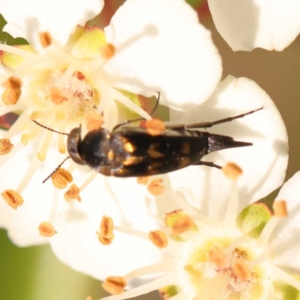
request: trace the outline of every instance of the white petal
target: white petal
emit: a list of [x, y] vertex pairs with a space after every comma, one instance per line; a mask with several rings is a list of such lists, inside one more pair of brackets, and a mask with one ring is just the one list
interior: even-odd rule
[[[54, 170], [57, 165], [57, 161], [51, 158], [54, 152], [50, 152], [49, 158], [37, 171], [25, 190], [21, 194], [24, 200], [24, 204], [14, 211], [3, 199], [0, 195], [0, 227], [7, 229], [10, 238], [17, 246], [27, 246], [47, 243], [47, 238], [40, 236], [38, 227], [43, 221], [48, 221], [50, 216], [54, 194], [54, 190], [53, 185], [49, 182], [46, 184], [42, 184], [43, 179]], [[0, 193], [7, 189], [11, 189], [15, 190], [21, 181], [30, 165], [32, 165], [33, 160], [37, 143], [32, 142], [21, 150], [11, 159], [5, 163], [1, 163], [0, 174], [1, 181], [0, 188]], [[19, 135], [14, 141], [20, 139]]]
[[[265, 196], [282, 184], [287, 166], [288, 156], [287, 134], [281, 116], [269, 96], [253, 81], [246, 78], [236, 78], [229, 76], [219, 84], [217, 89], [206, 103], [184, 114], [172, 112], [171, 118], [173, 122], [189, 124], [207, 121], [213, 121], [247, 112], [263, 106], [263, 110], [234, 121], [212, 127], [209, 132], [230, 136], [238, 141], [251, 142], [254, 146], [223, 150], [208, 154], [202, 159], [222, 166], [227, 162], [236, 162], [243, 170], [243, 174], [239, 180], [239, 190], [240, 208]], [[172, 183], [186, 192], [189, 202], [198, 207], [201, 206], [204, 211], [210, 208], [211, 213], [223, 212], [230, 195], [231, 183], [220, 170], [203, 166], [190, 166], [196, 169], [198, 174], [192, 177], [188, 176], [189, 168], [169, 174]], [[185, 188], [192, 185], [193, 190]]]
[[104, 0], [92, 0], [80, 1], [62, 0], [42, 1], [32, 0], [22, 1], [14, 0], [10, 1], [2, 0], [0, 1], [1, 13], [9, 24], [3, 29], [12, 35], [19, 34], [22, 30], [25, 39], [31, 43], [33, 42], [33, 37], [35, 33], [45, 31], [50, 32], [53, 37], [64, 45], [77, 24], [84, 25], [86, 21], [97, 15], [101, 10], [104, 4]]
[[108, 41], [114, 44], [118, 51], [116, 56], [108, 62], [105, 68], [111, 76], [115, 86], [146, 95], [152, 95], [159, 90], [162, 94], [162, 103], [174, 108], [183, 109], [192, 107], [203, 102], [213, 91], [221, 76], [221, 60], [217, 50], [213, 44], [210, 33], [199, 23], [196, 12], [183, 0], [154, 0], [150, 1], [128, 0], [114, 15], [109, 26], [105, 30]]
[[287, 205], [288, 216], [280, 222], [271, 237], [270, 245], [273, 251], [275, 257], [274, 261], [276, 265], [287, 268], [293, 269], [299, 273], [300, 271], [300, 237], [299, 239], [300, 230], [300, 172], [298, 172], [284, 184], [275, 200], [285, 200]]
[[291, 44], [300, 32], [300, 2], [297, 0], [288, 0], [283, 2], [279, 0], [266, 1], [254, 0], [225, 0], [221, 1], [217, 0], [208, 0], [210, 11], [217, 29], [221, 35], [234, 51], [242, 50], [246, 51], [250, 51], [254, 48], [259, 47], [269, 50], [275, 50], [280, 51]]
[[52, 238], [50, 242], [53, 249], [58, 258], [76, 270], [85, 273], [102, 280], [108, 276], [115, 275], [123, 275], [132, 270], [139, 267], [160, 261], [161, 257], [161, 250], [158, 250], [150, 241], [145, 240], [116, 231], [114, 231], [115, 237], [111, 245], [105, 246], [100, 243], [95, 232], [99, 230], [100, 223], [103, 215], [110, 216], [114, 220], [114, 224], [120, 226], [129, 226], [135, 229], [147, 232], [157, 229], [157, 224], [147, 215], [147, 207], [150, 203], [151, 196], [147, 194], [145, 186], [138, 185], [136, 179], [112, 178], [107, 178], [99, 174], [96, 178], [82, 193], [82, 202], [71, 206], [66, 212], [58, 216], [54, 224], [58, 234]]

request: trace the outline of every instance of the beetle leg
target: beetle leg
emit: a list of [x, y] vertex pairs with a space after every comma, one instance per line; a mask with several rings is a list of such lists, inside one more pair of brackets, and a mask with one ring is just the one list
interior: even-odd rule
[[[145, 120], [145, 118], [134, 118], [136, 119], [127, 120], [123, 122], [118, 124], [114, 127], [113, 127], [112, 131], [114, 131], [119, 128], [123, 126], [134, 122], [141, 121]], [[150, 116], [152, 116], [156, 110], [158, 106], [160, 98], [160, 92], [158, 92], [158, 97], [155, 105], [151, 113], [150, 112]]]
[[192, 165], [202, 165], [210, 167], [216, 167], [214, 168], [222, 169], [222, 167], [213, 163], [214, 162], [206, 162], [200, 161]]

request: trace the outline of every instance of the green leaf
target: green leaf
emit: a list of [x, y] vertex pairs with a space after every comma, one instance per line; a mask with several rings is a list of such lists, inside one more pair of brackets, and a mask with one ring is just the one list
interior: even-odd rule
[[28, 44], [28, 42], [23, 38], [13, 38], [12, 36], [5, 32], [3, 32], [3, 28], [7, 23], [6, 21], [0, 13], [0, 42], [4, 43], [8, 45], [21, 45]]

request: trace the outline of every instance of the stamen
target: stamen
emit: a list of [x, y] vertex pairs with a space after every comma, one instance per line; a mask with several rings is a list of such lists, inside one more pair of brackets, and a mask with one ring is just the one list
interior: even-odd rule
[[39, 229], [40, 235], [47, 237], [51, 237], [58, 232], [54, 230], [54, 226], [47, 222], [44, 222], [39, 225]]
[[114, 225], [113, 220], [111, 217], [103, 216], [100, 225], [100, 232], [96, 232], [97, 235], [99, 240], [103, 245], [107, 245], [111, 244], [114, 238], [113, 229], [114, 229]]
[[143, 231], [136, 230], [128, 227], [123, 226], [119, 226], [115, 225], [114, 228], [116, 230], [123, 233], [140, 238], [141, 238], [148, 241], [149, 237], [148, 238], [148, 233], [147, 233]]
[[175, 221], [172, 226], [172, 235], [179, 235], [191, 229], [194, 224], [193, 220], [187, 215], [185, 215], [175, 220]]
[[147, 189], [152, 195], [156, 196], [162, 194], [164, 191], [163, 180], [162, 178], [159, 178], [152, 180], [149, 184], [147, 188]]
[[276, 216], [273, 216], [266, 224], [263, 229], [258, 239], [257, 238], [257, 243], [261, 243], [264, 245], [266, 245], [267, 244], [270, 237], [278, 223], [278, 222], [282, 219]]
[[0, 155], [4, 155], [9, 153], [12, 149], [14, 145], [10, 142], [10, 139], [4, 138], [5, 139], [0, 139]]
[[227, 163], [222, 169], [223, 174], [230, 179], [234, 181], [235, 181], [241, 176], [243, 172], [242, 170], [237, 164], [230, 162], [231, 163]]
[[233, 180], [231, 189], [230, 198], [227, 206], [226, 211], [224, 218], [224, 223], [228, 224], [229, 225], [235, 225], [237, 217], [238, 217], [238, 204], [239, 200], [238, 195], [238, 189], [237, 182]]
[[52, 38], [49, 32], [40, 32], [39, 35], [40, 42], [41, 44], [44, 48], [49, 47], [52, 43]]
[[67, 187], [68, 183], [70, 183], [73, 181], [73, 177], [70, 172], [65, 169], [61, 168], [60, 168], [51, 176], [52, 182], [54, 186], [60, 189], [63, 189]]
[[81, 201], [81, 197], [79, 195], [80, 189], [76, 186], [78, 185], [72, 184], [68, 190], [64, 195], [65, 200], [69, 202], [70, 200], [74, 200], [74, 199], [79, 201], [80, 203]]
[[21, 142], [25, 145], [27, 145], [27, 143], [31, 140], [39, 133], [41, 128], [36, 127], [36, 128], [33, 129], [33, 130], [26, 134], [22, 134], [21, 138]]
[[278, 200], [273, 203], [274, 216], [275, 215], [277, 217], [283, 218], [287, 216], [287, 209], [286, 202], [284, 201], [278, 201]]
[[289, 285], [293, 286], [295, 289], [300, 290], [300, 281], [296, 278], [288, 273], [279, 268], [277, 268], [273, 263], [271, 266], [272, 269], [271, 272], [273, 278], [282, 281], [286, 282]]
[[38, 159], [34, 158], [30, 165], [27, 171], [23, 177], [21, 181], [21, 182], [16, 190], [19, 194], [23, 194], [22, 193], [28, 184], [32, 179], [32, 178], [39, 167], [41, 163]]
[[243, 235], [238, 238], [234, 240], [230, 244], [227, 248], [226, 246], [225, 253], [228, 255], [233, 252], [234, 252], [235, 249], [240, 247], [243, 244], [249, 239], [246, 235]]
[[69, 67], [65, 71], [60, 80], [59, 85], [60, 88], [63, 89], [65, 88], [72, 77], [74, 73], [75, 73], [78, 68], [77, 64], [73, 63], [68, 66]]
[[0, 43], [0, 50], [13, 54], [20, 56], [23, 58], [28, 59], [30, 59], [36, 56], [36, 54], [32, 52], [24, 50], [20, 48], [15, 47]]
[[146, 185], [148, 183], [149, 177], [148, 176], [145, 176], [141, 177], [137, 177], [137, 183], [139, 184]]
[[211, 250], [209, 251], [208, 256], [209, 261], [213, 262], [215, 265], [221, 268], [225, 265], [226, 259], [226, 255], [224, 251], [218, 246], [216, 245], [217, 246], [213, 246]]
[[43, 143], [41, 148], [39, 152], [37, 152], [37, 157], [40, 161], [44, 161], [46, 157], [47, 152], [49, 148], [53, 132], [51, 131], [47, 131], [46, 136]]
[[92, 114], [88, 114], [85, 119], [86, 122], [86, 126], [89, 131], [101, 128], [101, 126], [104, 124], [104, 120], [102, 115], [95, 113], [90, 113]]
[[3, 93], [2, 95], [2, 99], [5, 105], [15, 105], [18, 101], [21, 95], [21, 89], [12, 89], [6, 88]]
[[110, 59], [111, 58], [115, 55], [116, 50], [114, 46], [115, 45], [109, 44], [107, 44], [101, 47], [100, 48], [100, 55], [106, 60]]
[[172, 258], [158, 263], [146, 266], [143, 267], [132, 271], [128, 273], [123, 277], [128, 281], [132, 279], [141, 277], [147, 275], [156, 273], [160, 273], [165, 272], [163, 273], [172, 272], [176, 267], [176, 263], [177, 263], [176, 259]]
[[249, 280], [251, 276], [251, 271], [248, 264], [247, 265], [246, 261], [239, 259], [238, 259], [234, 261], [232, 265], [234, 273], [236, 276], [238, 278], [244, 281]]
[[106, 278], [106, 280], [102, 283], [102, 287], [109, 293], [114, 295], [121, 294], [124, 292], [124, 288], [126, 287], [127, 283], [125, 279], [122, 277], [113, 276]]
[[149, 135], [155, 136], [159, 135], [164, 132], [166, 128], [164, 122], [158, 119], [152, 119], [150, 120], [146, 120], [145, 125], [146, 130]]
[[22, 83], [21, 79], [18, 78], [14, 76], [10, 76], [12, 77], [9, 77], [6, 81], [2, 83], [2, 86], [8, 89], [17, 90], [21, 89]]
[[49, 96], [52, 102], [57, 105], [61, 104], [63, 102], [68, 100], [68, 98], [66, 98], [61, 90], [55, 87], [51, 87], [49, 91]]
[[59, 198], [60, 194], [59, 196], [59, 191], [58, 189], [54, 189], [54, 191], [53, 195], [51, 211], [49, 217], [49, 223], [52, 223], [57, 213], [58, 206], [60, 197]]
[[80, 191], [82, 191], [98, 176], [99, 176], [97, 172], [93, 171], [91, 172], [90, 172], [89, 176], [81, 186], [80, 189]]
[[24, 200], [21, 195], [17, 192], [13, 190], [6, 190], [0, 194], [2, 195], [2, 196], [6, 203], [14, 209], [16, 210], [17, 208], [23, 204]]
[[[64, 135], [60, 134], [57, 134], [58, 144], [58, 151], [63, 154], [66, 153], [66, 146], [64, 140]], [[62, 112], [58, 112], [56, 115], [56, 119], [59, 120], [61, 120], [65, 118], [65, 114]], [[65, 127], [63, 123], [61, 122], [59, 122], [58, 129], [59, 132], [65, 132]]]
[[153, 244], [157, 247], [161, 249], [167, 247], [168, 243], [168, 240], [166, 235], [163, 231], [159, 230], [154, 230], [156, 231], [151, 231], [149, 234], [149, 238]]
[[168, 274], [150, 282], [139, 287], [131, 289], [131, 290], [125, 292], [121, 295], [116, 295], [103, 298], [101, 299], [104, 300], [118, 300], [127, 299], [139, 296], [145, 294], [146, 294], [152, 291], [157, 290], [162, 287], [163, 287], [174, 284], [175, 279], [174, 278], [172, 274]]

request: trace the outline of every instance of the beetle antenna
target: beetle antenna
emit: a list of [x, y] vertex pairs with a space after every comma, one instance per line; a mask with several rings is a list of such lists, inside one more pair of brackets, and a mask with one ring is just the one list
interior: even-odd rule
[[44, 179], [42, 183], [44, 183], [57, 172], [59, 168], [63, 165], [66, 160], [70, 158], [70, 156], [69, 156], [63, 160], [62, 163], [59, 164], [56, 168], [48, 177]]
[[68, 135], [67, 136], [70, 134], [66, 133], [65, 133], [57, 131], [45, 126], [46, 125], [43, 125], [35, 120], [32, 120], [32, 121], [41, 127], [53, 132], [64, 135]]
[[157, 92], [158, 94], [157, 100], [155, 105], [152, 111], [151, 110], [150, 116], [152, 116], [156, 110], [158, 106], [160, 98], [161, 93], [159, 92]]

